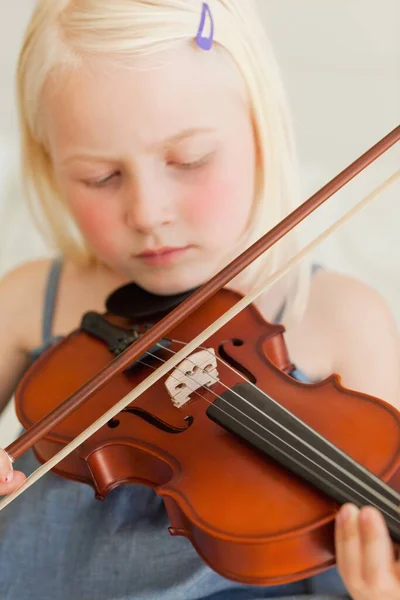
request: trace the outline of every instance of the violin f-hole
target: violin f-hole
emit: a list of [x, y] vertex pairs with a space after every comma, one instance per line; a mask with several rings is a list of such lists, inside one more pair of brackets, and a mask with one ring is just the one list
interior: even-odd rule
[[257, 378], [243, 365], [236, 360], [229, 354], [228, 347], [231, 345], [238, 347], [239, 346], [243, 346], [246, 344], [243, 340], [236, 338], [224, 341], [218, 348], [219, 353], [222, 359], [226, 362], [232, 367], [238, 371], [247, 379], [252, 383], [256, 385]]
[[[194, 421], [193, 417], [188, 415], [184, 417], [187, 426], [179, 427], [171, 425], [148, 412], [140, 408], [126, 408], [119, 414], [126, 413], [138, 416], [148, 423], [152, 425], [158, 429], [165, 432], [173, 434], [178, 434], [187, 431]], [[108, 427], [114, 429], [112, 428], [117, 428], [120, 424], [120, 420], [115, 418], [108, 421]]]

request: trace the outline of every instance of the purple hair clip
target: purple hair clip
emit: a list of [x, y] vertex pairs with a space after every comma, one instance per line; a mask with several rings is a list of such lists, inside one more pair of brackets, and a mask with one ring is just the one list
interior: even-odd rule
[[[205, 2], [203, 2], [202, 9], [201, 21], [199, 27], [196, 37], [196, 42], [200, 48], [207, 51], [211, 49], [212, 47], [214, 35], [214, 23], [211, 11], [209, 5]], [[209, 17], [210, 27], [210, 33], [209, 37], [204, 37], [204, 32], [206, 21], [207, 16]]]

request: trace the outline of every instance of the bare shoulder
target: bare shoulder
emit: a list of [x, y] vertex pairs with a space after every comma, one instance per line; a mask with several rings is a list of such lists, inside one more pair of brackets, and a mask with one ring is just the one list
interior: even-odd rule
[[[42, 326], [44, 305], [51, 266], [53, 259], [42, 259], [25, 263], [7, 274], [0, 283], [0, 331], [6, 331], [8, 337], [17, 340], [18, 346], [23, 350], [28, 351], [42, 344]], [[79, 324], [82, 314], [88, 310], [104, 311], [104, 300], [110, 291], [118, 286], [118, 277], [102, 267], [85, 266], [77, 264], [65, 259], [62, 264], [57, 283], [57, 293], [53, 307], [52, 322], [52, 333], [56, 336], [62, 336], [68, 334]]]
[[323, 326], [331, 355], [332, 371], [340, 374], [344, 386], [378, 397], [400, 407], [400, 339], [398, 325], [388, 304], [378, 291], [365, 283], [352, 277], [322, 269], [314, 276], [311, 298], [312, 307], [316, 320]]
[[314, 309], [318, 309], [320, 316], [328, 316], [335, 321], [335, 327], [342, 327], [358, 333], [360, 325], [364, 331], [367, 323], [368, 329], [373, 328], [378, 324], [394, 326], [395, 322], [394, 316], [383, 296], [375, 289], [359, 279], [329, 270], [321, 269], [314, 275], [312, 286], [312, 298]]
[[40, 339], [41, 317], [44, 289], [50, 264], [50, 260], [38, 260], [22, 265], [6, 274], [0, 282], [0, 338], [3, 342], [0, 346], [0, 412], [12, 395], [21, 377], [30, 364], [30, 358], [29, 351], [32, 347], [36, 339]]
[[30, 346], [29, 338], [34, 336], [34, 328], [40, 327], [40, 321], [46, 284], [51, 263], [51, 259], [40, 259], [22, 264], [5, 275], [0, 282], [0, 329], [10, 335], [21, 349], [25, 349]]

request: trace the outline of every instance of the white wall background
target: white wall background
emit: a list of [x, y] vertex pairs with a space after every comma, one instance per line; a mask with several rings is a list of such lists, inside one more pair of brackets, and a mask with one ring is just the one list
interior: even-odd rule
[[[302, 195], [305, 199], [395, 127], [400, 121], [400, 3], [396, 0], [267, 0], [258, 0], [263, 21], [275, 47], [292, 106], [302, 174]], [[0, 107], [0, 275], [26, 258], [46, 253], [46, 247], [34, 230], [23, 203], [17, 174], [18, 147], [14, 92], [14, 71], [23, 30], [34, 5], [34, 0], [16, 0], [8, 3], [0, 22], [0, 78], [2, 82]], [[375, 286], [388, 300], [400, 324], [400, 242], [398, 232], [400, 221], [400, 184], [395, 185], [319, 248], [316, 254], [317, 259], [332, 267], [358, 276]], [[396, 146], [318, 211], [302, 230], [306, 236], [318, 234], [335, 218], [400, 168], [400, 143]], [[15, 435], [17, 426], [11, 405], [0, 422], [0, 446], [5, 446]]]

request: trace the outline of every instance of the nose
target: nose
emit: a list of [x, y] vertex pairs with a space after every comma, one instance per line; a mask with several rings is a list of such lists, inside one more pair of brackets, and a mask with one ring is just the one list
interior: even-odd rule
[[147, 234], [151, 233], [163, 226], [169, 224], [173, 219], [173, 202], [168, 191], [168, 187], [163, 185], [156, 178], [152, 181], [148, 180], [135, 181], [126, 191], [126, 196], [124, 204], [125, 210], [125, 223], [133, 230], [140, 233]]

